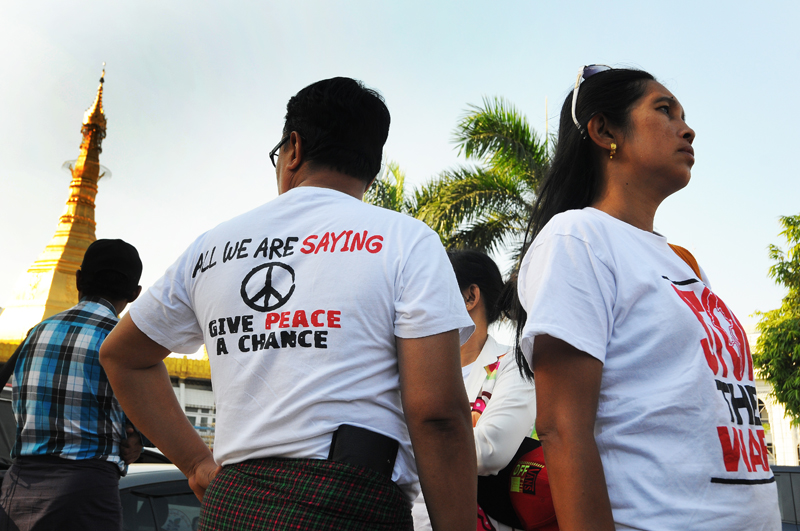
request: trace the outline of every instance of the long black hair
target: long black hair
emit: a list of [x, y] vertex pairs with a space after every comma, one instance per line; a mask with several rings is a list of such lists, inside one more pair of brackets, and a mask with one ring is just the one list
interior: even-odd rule
[[[630, 125], [630, 112], [635, 103], [645, 94], [647, 83], [656, 79], [646, 71], [631, 69], [611, 69], [594, 74], [581, 83], [575, 112], [581, 129], [572, 120], [572, 91], [567, 95], [561, 110], [557, 146], [549, 170], [540, 185], [522, 248], [527, 247], [555, 215], [568, 210], [585, 208], [594, 203], [602, 186], [602, 176], [592, 140], [584, 132], [590, 119], [597, 114], [603, 114], [608, 122], [627, 131]], [[520, 368], [529, 378], [533, 378], [533, 374], [522, 353], [520, 343], [527, 316], [517, 299], [512, 313], [517, 317], [516, 354]]]
[[448, 256], [455, 272], [459, 288], [462, 292], [473, 284], [478, 286], [486, 310], [487, 324], [492, 324], [508, 313], [511, 304], [510, 289], [504, 281], [497, 265], [489, 256], [482, 252], [473, 250], [458, 250], [456, 251], [448, 251]]

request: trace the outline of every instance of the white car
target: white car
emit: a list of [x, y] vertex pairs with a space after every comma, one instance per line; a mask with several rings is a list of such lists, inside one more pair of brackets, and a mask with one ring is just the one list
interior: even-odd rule
[[201, 504], [189, 487], [186, 477], [173, 464], [131, 464], [125, 477], [120, 478], [119, 488], [123, 512], [123, 531], [197, 531]]

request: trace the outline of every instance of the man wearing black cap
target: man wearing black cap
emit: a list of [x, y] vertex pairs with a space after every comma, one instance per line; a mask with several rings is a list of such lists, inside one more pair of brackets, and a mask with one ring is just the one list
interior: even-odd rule
[[119, 530], [121, 526], [121, 509], [118, 487], [118, 477], [127, 471], [127, 464], [135, 460], [141, 451], [141, 443], [114, 396], [105, 373], [99, 362], [99, 347], [118, 321], [118, 314], [139, 295], [142, 264], [136, 248], [121, 240], [96, 240], [86, 251], [81, 268], [75, 275], [80, 302], [76, 306], [49, 318], [34, 327], [19, 349], [13, 376], [13, 408], [17, 423], [16, 439], [12, 454], [16, 461], [5, 476], [0, 493], [0, 529], [68, 529]]

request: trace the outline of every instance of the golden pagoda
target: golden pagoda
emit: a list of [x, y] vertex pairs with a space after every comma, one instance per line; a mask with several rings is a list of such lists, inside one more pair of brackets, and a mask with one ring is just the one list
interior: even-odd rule
[[[81, 130], [83, 138], [78, 159], [64, 164], [70, 170], [72, 177], [69, 194], [64, 211], [51, 242], [15, 285], [12, 299], [0, 315], [0, 363], [7, 361], [24, 338], [28, 330], [41, 321], [78, 303], [78, 295], [75, 280], [75, 274], [82, 262], [84, 254], [89, 245], [96, 240], [94, 212], [99, 179], [110, 172], [99, 164], [99, 156], [102, 151], [101, 144], [106, 135], [106, 119], [102, 104], [105, 70], [104, 68], [94, 102], [85, 113]], [[170, 356], [164, 360], [170, 376], [180, 379], [210, 380], [210, 370], [208, 359], [206, 354], [201, 360]]]
[[30, 328], [42, 320], [78, 304], [78, 295], [74, 276], [80, 266], [86, 249], [95, 239], [95, 199], [98, 189], [98, 181], [107, 171], [98, 164], [102, 141], [106, 135], [106, 123], [102, 102], [105, 69], [104, 67], [94, 102], [85, 113], [81, 130], [83, 138], [78, 159], [65, 165], [71, 170], [72, 177], [65, 209], [51, 242], [16, 284], [11, 300], [0, 315], [0, 361], [7, 360]]

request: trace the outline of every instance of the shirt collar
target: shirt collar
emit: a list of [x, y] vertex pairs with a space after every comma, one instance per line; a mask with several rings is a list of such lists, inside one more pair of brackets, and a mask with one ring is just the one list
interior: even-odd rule
[[491, 335], [487, 335], [487, 339], [476, 361], [477, 364], [484, 367], [494, 363], [503, 355], [509, 351], [509, 347], [504, 346], [499, 344]]
[[101, 297], [97, 296], [84, 296], [79, 302], [84, 303], [90, 302], [99, 304], [105, 307], [117, 318], [117, 312], [115, 307], [107, 300]]

